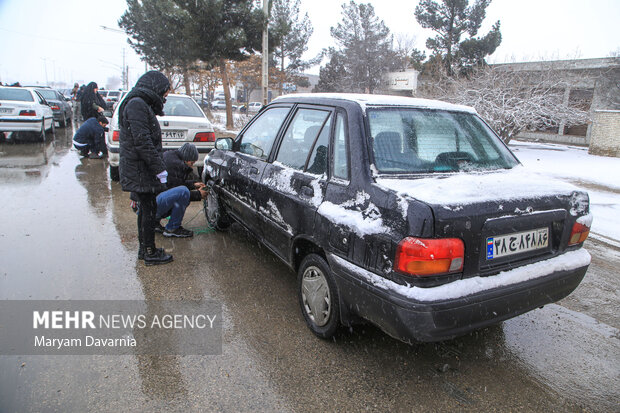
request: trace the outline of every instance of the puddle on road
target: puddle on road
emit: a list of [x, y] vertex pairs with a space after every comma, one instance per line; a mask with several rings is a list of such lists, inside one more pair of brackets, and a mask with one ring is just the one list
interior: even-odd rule
[[620, 331], [616, 328], [597, 322], [594, 318], [567, 309], [559, 305], [552, 304], [503, 323], [505, 347], [521, 365], [542, 383], [576, 403], [582, 403], [587, 406], [596, 406], [607, 411], [615, 411], [620, 404]]

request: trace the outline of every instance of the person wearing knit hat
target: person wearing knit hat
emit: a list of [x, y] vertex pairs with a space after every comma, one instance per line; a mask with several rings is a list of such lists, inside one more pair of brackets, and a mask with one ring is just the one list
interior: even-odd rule
[[165, 152], [163, 158], [168, 175], [167, 185], [169, 189], [157, 195], [157, 211], [156, 218], [160, 221], [162, 217], [171, 216], [165, 228], [160, 224], [155, 227], [155, 231], [161, 233], [166, 237], [174, 237], [185, 238], [193, 236], [193, 232], [182, 227], [182, 221], [187, 207], [191, 201], [199, 201], [207, 197], [204, 183], [200, 182], [193, 174], [193, 166], [200, 156], [197, 149], [193, 143], [186, 143], [178, 149]]

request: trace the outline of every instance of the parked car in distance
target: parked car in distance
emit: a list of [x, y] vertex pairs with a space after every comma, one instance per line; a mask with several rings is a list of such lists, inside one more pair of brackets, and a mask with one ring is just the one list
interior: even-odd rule
[[[205, 155], [214, 147], [215, 135], [213, 127], [202, 110], [192, 98], [186, 95], [169, 94], [166, 98], [164, 109], [165, 115], [158, 118], [162, 133], [162, 142], [163, 150], [179, 149], [186, 142], [192, 142], [197, 148], [199, 153], [198, 170], [202, 169], [202, 165]], [[120, 129], [118, 123], [118, 110], [121, 105], [117, 105], [109, 125], [109, 130], [106, 134], [106, 142], [108, 150], [108, 159], [110, 166], [110, 178], [115, 181], [119, 181], [119, 147]]]
[[7, 87], [0, 86], [0, 131], [4, 132], [21, 131], [29, 131], [40, 132], [42, 140], [45, 140], [45, 131], [54, 131], [54, 116], [51, 108], [43, 96], [33, 88]]
[[60, 126], [64, 128], [71, 122], [73, 111], [70, 101], [64, 97], [61, 93], [54, 89], [42, 88], [35, 89], [42, 95], [49, 104], [53, 112], [54, 118], [55, 121], [59, 122]]
[[226, 102], [223, 100], [214, 100], [211, 104], [211, 108], [214, 110], [225, 110], [226, 108]]
[[122, 95], [123, 91], [121, 90], [109, 90], [105, 99], [106, 103], [108, 104], [108, 108], [114, 109]]
[[391, 336], [406, 342], [445, 340], [502, 321], [566, 297], [579, 285], [590, 263], [590, 255], [582, 247], [592, 222], [588, 194], [571, 185], [528, 172], [500, 139], [472, 108], [422, 99], [374, 95], [302, 94], [279, 97], [266, 107], [234, 138], [220, 138], [205, 160], [203, 178], [210, 188], [205, 213], [209, 224], [223, 231], [234, 221], [240, 223], [297, 273], [297, 293], [304, 320], [317, 337], [330, 338], [341, 325], [350, 326], [359, 320], [369, 321]]
[[262, 107], [263, 106], [261, 102], [249, 102], [246, 107], [245, 105], [240, 107], [240, 112], [245, 113], [255, 113], [259, 111]]

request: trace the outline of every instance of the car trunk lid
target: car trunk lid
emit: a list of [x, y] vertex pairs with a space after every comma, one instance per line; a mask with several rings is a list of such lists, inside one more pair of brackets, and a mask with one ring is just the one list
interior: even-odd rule
[[379, 179], [379, 183], [426, 203], [432, 208], [434, 217], [434, 235], [438, 238], [461, 238], [465, 244], [465, 265], [463, 269], [463, 277], [490, 274], [529, 262], [556, 255], [565, 249], [566, 240], [575, 217], [587, 212], [587, 196], [571, 185], [526, 172], [522, 166], [513, 170], [490, 173], [461, 173], [439, 178], [430, 178], [398, 180]]

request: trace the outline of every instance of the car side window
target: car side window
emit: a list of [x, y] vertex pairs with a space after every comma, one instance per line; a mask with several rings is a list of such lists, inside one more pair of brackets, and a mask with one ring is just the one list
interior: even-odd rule
[[303, 170], [305, 166], [309, 154], [330, 113], [329, 111], [302, 108], [297, 111], [286, 132], [284, 135], [276, 160], [283, 164], [299, 170]]
[[308, 163], [306, 171], [313, 174], [320, 175], [327, 173], [329, 137], [331, 132], [333, 116], [330, 116], [321, 131], [312, 151], [312, 153]]
[[345, 180], [349, 180], [349, 169], [347, 153], [347, 134], [344, 115], [341, 113], [337, 113], [336, 120], [335, 129], [333, 143], [334, 143], [333, 154], [333, 167], [332, 172], [334, 177]]
[[278, 107], [265, 110], [246, 130], [243, 135], [240, 142], [240, 152], [264, 159], [268, 157], [271, 148], [280, 128], [290, 109], [286, 107]]

